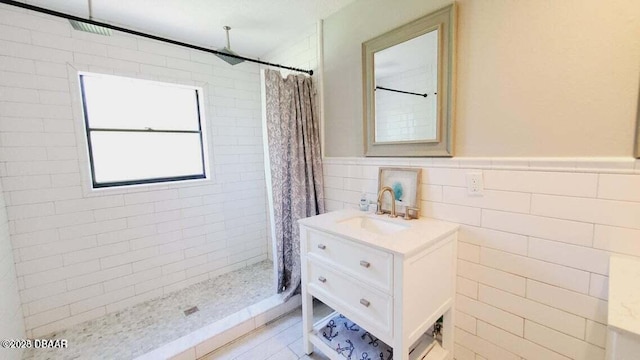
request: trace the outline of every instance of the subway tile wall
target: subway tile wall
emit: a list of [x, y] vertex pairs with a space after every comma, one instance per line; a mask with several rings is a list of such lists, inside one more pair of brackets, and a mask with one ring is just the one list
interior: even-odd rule
[[[40, 336], [185, 287], [208, 278], [267, 258], [266, 192], [264, 178], [259, 69], [257, 65], [245, 63], [232, 67], [213, 55], [115, 32], [112, 37], [73, 31], [68, 21], [0, 4], [0, 172], [24, 320], [28, 335]], [[126, 189], [94, 191], [88, 188], [87, 163], [76, 77], [79, 70], [201, 86], [205, 93], [205, 114], [209, 129], [210, 167], [213, 181], [134, 187]], [[3, 289], [14, 274], [5, 269], [11, 263], [5, 238], [1, 234]], [[3, 312], [2, 322], [15, 314]]]
[[[632, 159], [534, 159], [396, 159], [328, 158], [324, 161], [326, 205], [331, 210], [357, 206], [362, 191], [367, 192], [370, 200], [375, 200], [379, 166], [422, 167], [421, 192], [421, 215], [462, 224], [459, 235], [456, 311], [455, 356], [457, 360], [502, 359], [529, 360], [604, 360], [607, 317], [608, 260], [611, 253], [640, 257], [640, 162]], [[484, 183], [484, 196], [471, 197], [466, 194], [466, 172], [482, 171]]]
[[[25, 339], [25, 332], [17, 281], [7, 219], [6, 206], [4, 201], [4, 197], [0, 196], [0, 325], [0, 340], [9, 339]], [[21, 359], [22, 355], [22, 350], [18, 349], [7, 349], [0, 346], [0, 358], [10, 360]]]
[[[297, 68], [314, 71], [314, 79], [318, 79], [318, 54], [317, 49], [318, 43], [317, 24], [311, 24], [294, 39], [285, 42], [277, 48], [270, 52], [264, 56], [265, 61]], [[284, 77], [290, 74], [303, 74], [284, 69], [272, 68], [281, 72]]]

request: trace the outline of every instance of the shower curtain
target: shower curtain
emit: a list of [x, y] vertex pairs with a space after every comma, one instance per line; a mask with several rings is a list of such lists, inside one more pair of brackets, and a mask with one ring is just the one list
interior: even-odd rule
[[301, 75], [290, 75], [283, 79], [279, 71], [265, 70], [266, 125], [272, 185], [273, 213], [275, 224], [275, 239], [273, 239], [276, 249], [275, 261], [278, 267], [277, 292], [283, 294], [285, 300], [300, 292], [301, 271], [300, 264], [300, 241], [297, 220], [319, 214], [324, 213], [323, 179], [319, 137], [319, 126], [316, 108], [314, 87], [311, 78]]

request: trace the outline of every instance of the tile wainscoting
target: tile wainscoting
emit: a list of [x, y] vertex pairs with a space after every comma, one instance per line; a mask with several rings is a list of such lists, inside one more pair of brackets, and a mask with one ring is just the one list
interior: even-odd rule
[[[460, 223], [456, 312], [455, 356], [457, 360], [485, 359], [573, 359], [604, 360], [607, 316], [608, 262], [611, 253], [640, 257], [640, 162], [630, 158], [515, 158], [491, 159], [469, 158], [435, 159], [325, 158], [324, 167], [326, 205], [329, 211], [357, 206], [362, 192], [366, 192], [370, 200], [375, 200], [379, 166], [422, 167], [421, 194], [421, 211], [423, 216]], [[484, 196], [472, 197], [467, 195], [465, 174], [470, 171], [482, 171], [484, 183]]]

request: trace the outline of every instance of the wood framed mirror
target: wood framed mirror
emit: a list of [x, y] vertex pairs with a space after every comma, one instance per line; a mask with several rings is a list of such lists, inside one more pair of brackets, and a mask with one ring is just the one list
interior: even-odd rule
[[365, 156], [423, 157], [453, 157], [453, 124], [455, 68], [456, 8], [455, 3], [422, 17], [370, 40], [362, 44], [363, 64], [363, 76]]

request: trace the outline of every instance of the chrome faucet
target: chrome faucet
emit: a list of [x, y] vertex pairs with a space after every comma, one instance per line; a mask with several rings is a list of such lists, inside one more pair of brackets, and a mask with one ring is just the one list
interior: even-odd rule
[[381, 201], [382, 197], [387, 190], [390, 193], [391, 199], [391, 211], [389, 215], [389, 217], [393, 218], [397, 217], [395, 205], [395, 196], [394, 192], [392, 188], [388, 186], [385, 186], [379, 191], [377, 201], [377, 210], [376, 214], [381, 215], [385, 213], [382, 209], [381, 207], [382, 203]]

